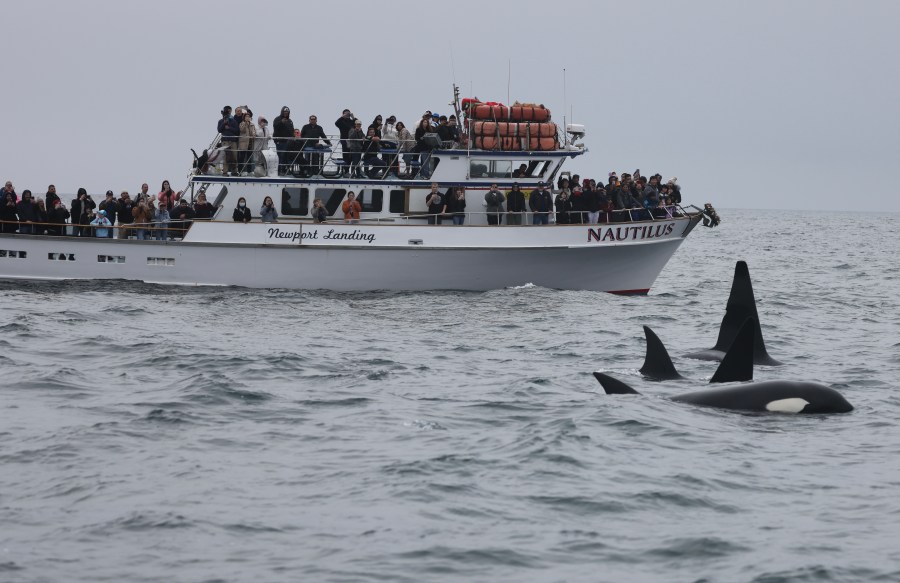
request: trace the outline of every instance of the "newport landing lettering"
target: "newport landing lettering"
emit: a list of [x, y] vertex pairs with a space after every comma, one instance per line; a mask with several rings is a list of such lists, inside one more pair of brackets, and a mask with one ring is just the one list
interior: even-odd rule
[[637, 226], [626, 226], [599, 228], [595, 229], [588, 227], [587, 242], [596, 241], [601, 242], [651, 239], [668, 235], [672, 233], [675, 223], [667, 223], [663, 224], [656, 224]]
[[[296, 230], [284, 230], [280, 228], [273, 227], [268, 229], [268, 239], [284, 239], [293, 242], [307, 240], [320, 240], [318, 228], [306, 231]], [[350, 232], [335, 232], [335, 229], [329, 229], [321, 238], [321, 240], [333, 240], [365, 241], [371, 244], [375, 238], [375, 234], [368, 234], [356, 229]]]

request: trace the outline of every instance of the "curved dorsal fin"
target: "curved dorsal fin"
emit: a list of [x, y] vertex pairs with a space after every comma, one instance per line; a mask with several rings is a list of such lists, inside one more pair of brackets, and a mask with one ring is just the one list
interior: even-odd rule
[[647, 326], [643, 326], [646, 339], [646, 351], [644, 364], [639, 371], [645, 376], [657, 380], [679, 379], [683, 378], [676, 370], [666, 349], [659, 337]]
[[639, 394], [638, 392], [621, 381], [603, 373], [595, 372], [593, 374], [603, 387], [607, 394]]
[[741, 327], [709, 383], [741, 381], [749, 381], [753, 379], [754, 354], [754, 345], [758, 323], [754, 318], [747, 318]]

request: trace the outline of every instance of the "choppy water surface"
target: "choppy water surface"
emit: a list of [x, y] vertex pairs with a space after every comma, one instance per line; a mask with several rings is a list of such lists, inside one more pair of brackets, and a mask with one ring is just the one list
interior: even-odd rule
[[[527, 287], [480, 293], [338, 293], [184, 288], [115, 283], [0, 283], [0, 581], [752, 581], [900, 581], [900, 373], [900, 216], [726, 211], [717, 230], [697, 229], [664, 271], [648, 298]], [[737, 258], [749, 261], [769, 352], [786, 366], [757, 369], [756, 379], [810, 379], [835, 386], [857, 407], [852, 414], [803, 417], [737, 414], [669, 402], [664, 398], [695, 387], [711, 377], [715, 364], [678, 358], [714, 343]], [[645, 352], [641, 324], [654, 327], [689, 380], [653, 384], [637, 376]], [[610, 370], [645, 393], [641, 396], [605, 396], [590, 372]]]

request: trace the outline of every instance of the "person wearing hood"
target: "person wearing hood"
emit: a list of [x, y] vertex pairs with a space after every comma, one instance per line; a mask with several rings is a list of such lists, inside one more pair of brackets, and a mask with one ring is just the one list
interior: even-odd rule
[[76, 198], [71, 201], [71, 221], [74, 226], [72, 235], [86, 237], [92, 235], [89, 225], [93, 216], [93, 209], [97, 207], [92, 198], [83, 187], [77, 190]]
[[11, 181], [7, 181], [4, 187], [1, 192], [2, 192], [2, 197], [5, 199], [7, 195], [12, 195], [14, 202], [18, 203], [18, 196]]
[[104, 210], [99, 210], [95, 218], [91, 222], [90, 224], [95, 227], [95, 236], [98, 238], [108, 238], [110, 230], [111, 223], [107, 217], [107, 212]]
[[274, 120], [273, 127], [273, 137], [275, 142], [279, 160], [278, 171], [278, 175], [285, 175], [288, 167], [292, 162], [293, 153], [296, 149], [294, 145], [295, 130], [293, 122], [290, 118], [290, 110], [287, 106], [283, 106], [279, 117]]
[[[99, 204], [99, 208], [105, 211], [107, 219], [111, 225], [115, 225], [117, 214], [117, 203], [114, 197], [114, 194], [112, 190], [106, 190], [105, 199]], [[113, 234], [113, 228], [108, 231], [108, 238], [112, 238]]]
[[33, 202], [31, 190], [23, 190], [22, 199], [16, 205], [16, 211], [19, 222], [19, 234], [35, 234], [35, 227], [32, 223], [40, 222], [37, 205]]
[[18, 226], [17, 204], [14, 193], [8, 193], [4, 190], [0, 194], [3, 198], [0, 202], [0, 221], [2, 221], [2, 232], [7, 234], [16, 233]]
[[48, 222], [50, 225], [47, 229], [47, 234], [54, 236], [61, 236], [65, 234], [66, 225], [69, 218], [70, 214], [60, 199], [56, 198], [52, 209], [48, 213]]

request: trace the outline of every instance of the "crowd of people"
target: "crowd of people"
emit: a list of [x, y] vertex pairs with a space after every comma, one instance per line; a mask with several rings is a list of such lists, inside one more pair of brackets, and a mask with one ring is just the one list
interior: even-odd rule
[[157, 195], [149, 194], [149, 185], [145, 182], [133, 200], [127, 191], [121, 192], [118, 199], [111, 190], [106, 191], [104, 198], [98, 203], [84, 188], [79, 188], [75, 197], [67, 206], [57, 193], [55, 185], [49, 185], [43, 198], [34, 196], [30, 190], [22, 190], [21, 200], [11, 181], [7, 181], [0, 193], [0, 232], [11, 233], [82, 237], [154, 239], [161, 240], [181, 237], [195, 219], [211, 219], [217, 210], [208, 200], [201, 189], [192, 205], [178, 192], [174, 191], [167, 180], [162, 183], [160, 191]]
[[[681, 190], [675, 177], [662, 184], [662, 176], [657, 174], [645, 179], [637, 169], [634, 174], [609, 172], [607, 184], [588, 178], [581, 180], [579, 175], [559, 178], [556, 191], [549, 190], [546, 182], [539, 182], [537, 188], [528, 193], [522, 190], [516, 181], [510, 190], [503, 193], [495, 182], [484, 196], [485, 209], [488, 225], [503, 225], [505, 216], [507, 225], [522, 225], [529, 215], [533, 225], [547, 225], [553, 220], [556, 224], [591, 224], [632, 221], [671, 217], [680, 212]], [[435, 181], [425, 199], [429, 224], [442, 224], [443, 219], [449, 218], [457, 225], [464, 224], [466, 216], [465, 188], [453, 187], [444, 192], [440, 192], [440, 184]]]
[[[389, 173], [399, 178], [430, 177], [429, 153], [438, 147], [451, 148], [464, 145], [466, 136], [461, 133], [456, 115], [445, 116], [426, 110], [412, 132], [393, 115], [384, 118], [378, 114], [363, 131], [363, 123], [347, 108], [333, 124], [338, 128], [342, 155], [336, 162], [342, 176], [377, 178]], [[261, 151], [268, 149], [270, 140], [274, 142], [278, 158], [278, 174], [311, 177], [321, 175], [325, 160], [324, 154], [334, 145], [318, 122], [317, 116], [310, 115], [307, 123], [299, 129], [295, 128], [289, 107], [284, 105], [270, 128], [267, 119], [261, 114], [254, 125], [252, 110], [244, 104], [233, 109], [229, 106], [223, 107], [216, 131], [221, 135], [220, 147], [224, 150], [223, 171], [226, 175], [250, 176], [267, 174], [265, 158]], [[401, 173], [400, 163], [402, 159], [405, 167]]]

